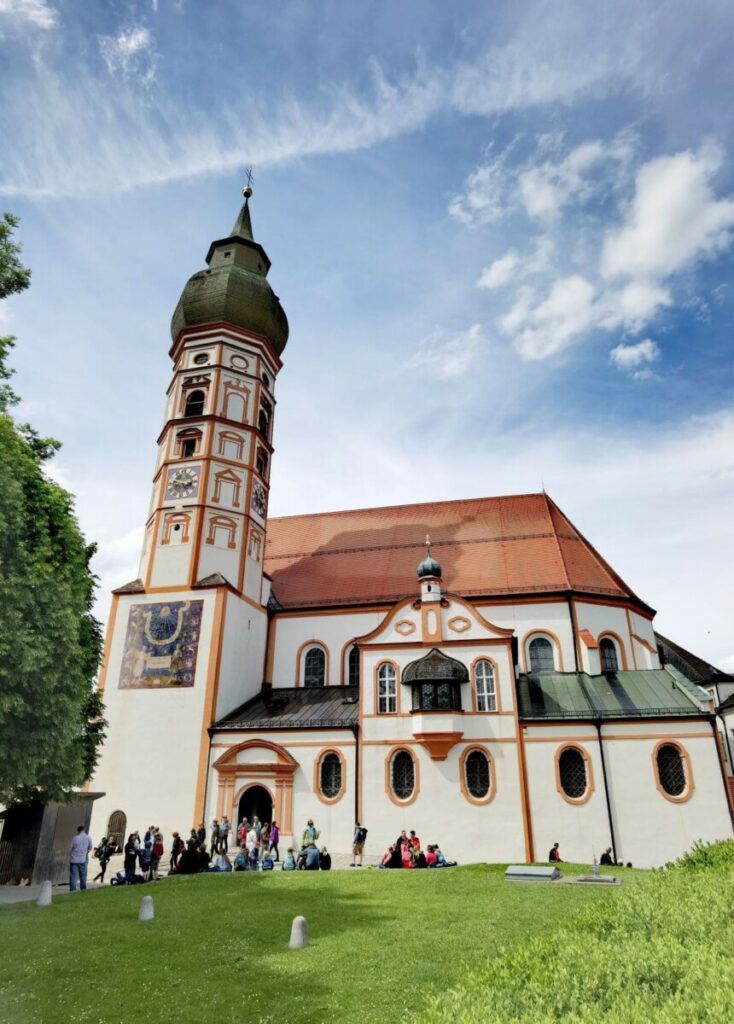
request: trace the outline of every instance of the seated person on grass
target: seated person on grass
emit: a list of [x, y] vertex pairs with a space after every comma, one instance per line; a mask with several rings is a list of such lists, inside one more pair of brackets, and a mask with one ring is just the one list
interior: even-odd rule
[[206, 849], [206, 845], [203, 843], [199, 850], [198, 857], [198, 871], [201, 872], [210, 870], [211, 858]]
[[235, 858], [234, 865], [234, 871], [245, 871], [247, 867], [247, 860], [245, 855], [241, 850]]
[[436, 854], [432, 845], [428, 845], [426, 855], [426, 859], [427, 867], [431, 868], [436, 866], [437, 862]]
[[283, 871], [291, 871], [296, 869], [296, 863], [294, 855], [294, 851], [292, 848], [288, 848], [284, 859], [281, 866]]
[[261, 862], [261, 871], [272, 871], [274, 866], [273, 860], [269, 852], [265, 851], [263, 855]]
[[210, 871], [215, 872], [223, 873], [232, 871], [232, 864], [226, 853], [221, 853], [216, 856], [214, 866], [210, 868]]
[[312, 843], [302, 851], [302, 855], [304, 863], [305, 870], [319, 870], [320, 866], [320, 856], [319, 851], [315, 843]]
[[321, 849], [319, 859], [319, 866], [321, 870], [326, 871], [331, 869], [332, 862], [331, 857], [324, 845]]

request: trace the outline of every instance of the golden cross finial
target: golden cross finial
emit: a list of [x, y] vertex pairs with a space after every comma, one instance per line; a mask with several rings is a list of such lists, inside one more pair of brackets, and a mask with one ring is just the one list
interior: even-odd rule
[[425, 543], [428, 551], [430, 552], [430, 547], [431, 543], [430, 534], [427, 533], [426, 536]]

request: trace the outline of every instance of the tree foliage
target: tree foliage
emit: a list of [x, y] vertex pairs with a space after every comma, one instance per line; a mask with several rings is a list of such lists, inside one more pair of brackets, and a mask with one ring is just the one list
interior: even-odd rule
[[[30, 425], [17, 425], [7, 411], [19, 401], [8, 383], [11, 373], [6, 360], [14, 338], [0, 338], [0, 752], [0, 802], [34, 799], [65, 799], [91, 775], [104, 734], [103, 706], [93, 684], [101, 652], [101, 628], [91, 612], [96, 579], [88, 567], [95, 548], [85, 543], [74, 514], [73, 497], [46, 475], [42, 467], [61, 445], [53, 439], [40, 436]], [[0, 223], [0, 299], [28, 287], [30, 274], [20, 263], [20, 247], [11, 238], [16, 220], [6, 214]]]

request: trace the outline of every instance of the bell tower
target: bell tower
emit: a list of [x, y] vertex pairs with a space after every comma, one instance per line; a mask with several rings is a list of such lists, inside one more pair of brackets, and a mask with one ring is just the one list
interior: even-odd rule
[[[205, 815], [209, 725], [259, 692], [263, 679], [270, 581], [263, 574], [276, 381], [288, 335], [288, 320], [267, 279], [271, 261], [253, 235], [250, 207], [252, 189], [248, 180], [242, 206], [230, 234], [210, 244], [204, 268], [186, 282], [172, 317], [170, 354], [173, 365], [158, 448], [138, 579], [114, 591], [100, 679], [109, 721], [108, 737], [91, 787], [107, 794], [95, 807], [95, 827], [101, 835], [112, 811], [123, 811], [134, 829], [153, 822], [166, 830], [188, 829]], [[137, 765], [136, 751], [155, 753], [155, 781]]]

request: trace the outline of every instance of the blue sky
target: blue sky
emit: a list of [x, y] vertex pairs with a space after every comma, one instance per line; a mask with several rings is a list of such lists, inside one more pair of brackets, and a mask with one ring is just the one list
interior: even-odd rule
[[731, 586], [734, 425], [731, 276], [734, 230], [731, 8], [724, 0], [653, 2], [380, 3], [0, 0], [0, 202], [20, 216], [25, 258], [34, 271], [31, 290], [0, 305], [0, 327], [18, 336], [14, 358], [24, 417], [65, 443], [52, 472], [75, 493], [81, 526], [101, 545], [97, 563], [104, 590], [134, 578], [169, 367], [168, 323], [182, 286], [237, 215], [244, 165], [255, 165], [254, 228], [274, 263], [269, 277], [291, 320], [291, 334], [279, 383], [270, 512], [277, 514], [536, 490], [543, 486], [645, 600], [659, 609], [658, 628], [705, 656], [734, 669]]

